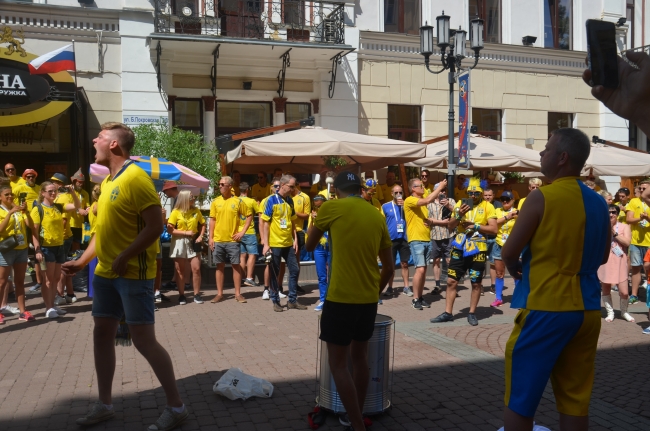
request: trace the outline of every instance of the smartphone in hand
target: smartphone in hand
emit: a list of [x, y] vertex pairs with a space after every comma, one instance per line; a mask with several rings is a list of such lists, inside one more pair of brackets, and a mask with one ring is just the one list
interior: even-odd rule
[[461, 206], [463, 205], [467, 205], [471, 208], [469, 209], [473, 209], [474, 204], [473, 203], [473, 199], [471, 198], [463, 198], [461, 201]]
[[587, 39], [588, 65], [592, 75], [591, 82], [592, 86], [601, 85], [605, 87], [614, 89], [618, 87], [619, 83], [618, 76], [618, 61], [616, 39], [616, 31], [614, 23], [600, 20], [586, 20], [586, 27]]

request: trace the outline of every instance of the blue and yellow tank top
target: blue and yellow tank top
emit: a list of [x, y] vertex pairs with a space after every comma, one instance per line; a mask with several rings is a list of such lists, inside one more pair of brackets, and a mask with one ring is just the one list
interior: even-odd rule
[[607, 205], [602, 197], [582, 183], [578, 177], [564, 177], [555, 180], [552, 184], [539, 189], [544, 197], [544, 213], [536, 231], [524, 249], [522, 257], [523, 263], [522, 279], [513, 295], [512, 308], [520, 308], [543, 311], [563, 311], [600, 310], [600, 285], [597, 274], [607, 247], [607, 233], [610, 225]]

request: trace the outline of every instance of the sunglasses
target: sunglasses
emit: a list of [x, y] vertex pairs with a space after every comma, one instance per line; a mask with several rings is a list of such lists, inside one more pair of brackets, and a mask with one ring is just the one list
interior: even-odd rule
[[15, 171], [15, 168], [6, 168], [5, 171]]
[[35, 176], [33, 175], [27, 175], [24, 177], [29, 178], [35, 178]]
[[273, 188], [278, 188], [281, 186], [279, 185], [273, 185]]
[[423, 178], [427, 178], [429, 176], [425, 174], [424, 174], [420, 176]]
[[482, 193], [480, 192], [468, 192], [467, 195], [470, 196], [481, 196]]
[[46, 190], [45, 192], [49, 194], [55, 194], [59, 191], [57, 190]]
[[417, 185], [414, 185], [411, 187], [416, 188], [423, 187], [423, 185], [421, 184]]
[[220, 186], [218, 187], [224, 187], [229, 186], [229, 184], [221, 183], [217, 184]]

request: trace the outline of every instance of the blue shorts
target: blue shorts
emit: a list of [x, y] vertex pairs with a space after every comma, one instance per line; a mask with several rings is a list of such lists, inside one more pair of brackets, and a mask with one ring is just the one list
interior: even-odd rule
[[240, 246], [241, 254], [245, 254], [256, 255], [258, 254], [258, 246], [257, 239], [255, 234], [246, 234], [241, 238]]
[[427, 263], [430, 258], [431, 250], [431, 241], [410, 241], [409, 244], [412, 259], [415, 267], [426, 267]]
[[492, 264], [496, 260], [502, 260], [502, 256], [501, 254], [502, 250], [502, 246], [501, 246], [495, 242], [492, 248], [492, 250], [489, 259]]
[[15, 264], [26, 263], [28, 262], [28, 248], [18, 250], [14, 249], [4, 252], [0, 252], [0, 267], [10, 267]]
[[630, 259], [631, 263], [631, 266], [643, 266], [643, 259], [649, 248], [650, 247], [644, 246], [634, 245], [630, 245], [629, 250]]
[[490, 263], [490, 264], [494, 264], [494, 260], [492, 256], [492, 251], [496, 243], [496, 239], [492, 238], [486, 238], [487, 248], [487, 256]]
[[517, 414], [527, 417], [534, 416], [549, 378], [552, 384], [558, 411], [563, 414], [575, 416], [587, 416], [594, 379], [595, 359], [601, 324], [601, 310], [581, 311], [552, 312], [521, 309], [515, 319], [515, 325], [506, 346], [505, 363], [506, 390], [504, 400], [506, 406]]
[[62, 264], [66, 262], [66, 257], [65, 250], [63, 245], [59, 246], [47, 247], [41, 247], [43, 257], [46, 263], [53, 263]]
[[126, 323], [130, 325], [149, 324], [154, 324], [154, 279], [143, 280], [129, 279], [120, 277], [112, 279], [94, 275], [93, 280], [93, 294], [92, 317], [112, 318], [118, 320], [125, 316]]

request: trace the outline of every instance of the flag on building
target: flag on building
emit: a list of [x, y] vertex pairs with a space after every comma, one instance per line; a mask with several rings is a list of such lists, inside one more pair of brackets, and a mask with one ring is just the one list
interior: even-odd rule
[[45, 54], [31, 61], [28, 65], [30, 74], [43, 74], [54, 73], [62, 71], [75, 70], [75, 57], [73, 45], [71, 44], [59, 49]]
[[470, 85], [469, 72], [458, 78], [459, 88], [459, 129], [458, 156], [457, 167], [465, 169], [469, 169], [470, 165], [469, 136], [469, 130], [470, 126], [469, 122], [470, 110], [470, 102], [469, 98], [470, 92]]

